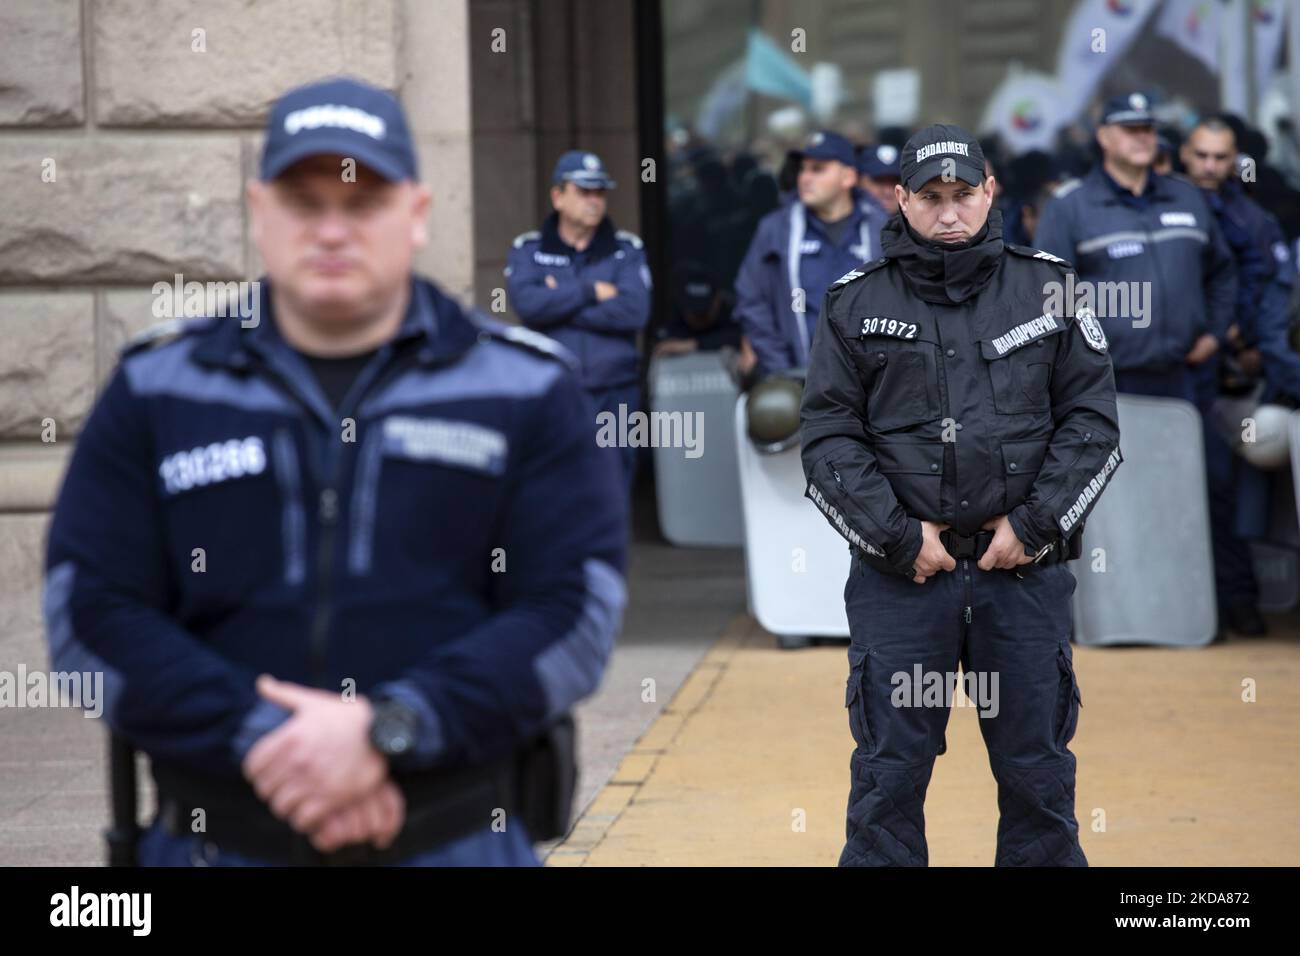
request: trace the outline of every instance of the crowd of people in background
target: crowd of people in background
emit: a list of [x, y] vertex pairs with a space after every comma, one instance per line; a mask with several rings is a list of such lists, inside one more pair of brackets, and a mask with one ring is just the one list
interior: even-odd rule
[[[1116, 384], [1122, 393], [1180, 397], [1194, 403], [1203, 418], [1219, 605], [1229, 627], [1247, 633], [1264, 632], [1248, 540], [1266, 535], [1275, 480], [1238, 460], [1215, 420], [1217, 399], [1252, 391], [1262, 400], [1300, 407], [1300, 358], [1292, 346], [1294, 254], [1300, 230], [1300, 192], [1284, 170], [1273, 165], [1265, 136], [1236, 115], [1204, 116], [1188, 128], [1161, 127], [1151, 97], [1131, 91], [1105, 100], [1093, 128], [1071, 127], [1057, 135], [1057, 149], [1010, 155], [996, 137], [981, 141], [986, 173], [995, 180], [994, 223], [1004, 242], [1038, 249], [1072, 263], [1080, 280], [1142, 284], [1151, 293], [1156, 329], [1098, 312], [1112, 338]], [[687, 137], [670, 137], [667, 253], [671, 273], [660, 318], [650, 323], [651, 280], [640, 238], [615, 229], [605, 214], [605, 191], [614, 187], [598, 156], [578, 151], [564, 154], [555, 171], [551, 218], [514, 242], [508, 271], [512, 301], [524, 324], [557, 338], [579, 358], [584, 384], [601, 412], [632, 412], [643, 404], [639, 382], [649, 359], [717, 349], [743, 390], [767, 376], [796, 373], [806, 365], [823, 296], [831, 284], [881, 253], [881, 229], [899, 212], [900, 150], [910, 131], [893, 127], [858, 145], [832, 129], [816, 131], [794, 146], [759, 139], [749, 150], [725, 151]], [[629, 487], [637, 469], [636, 453], [626, 448], [618, 452]], [[1296, 153], [1289, 126], [1282, 124], [1283, 154]]]

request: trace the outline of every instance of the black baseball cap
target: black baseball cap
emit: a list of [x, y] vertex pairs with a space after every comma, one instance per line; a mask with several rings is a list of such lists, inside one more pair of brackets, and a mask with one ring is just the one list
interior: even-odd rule
[[1143, 126], [1154, 126], [1155, 122], [1147, 96], [1138, 91], [1109, 98], [1104, 104], [1101, 125]]
[[413, 180], [418, 178], [416, 157], [403, 109], [395, 97], [385, 91], [351, 78], [332, 78], [294, 89], [282, 96], [273, 106], [268, 119], [260, 173], [262, 180], [272, 180], [301, 159], [322, 154], [336, 154], [353, 159], [390, 181]]
[[704, 312], [709, 308], [718, 290], [718, 285], [714, 276], [708, 268], [696, 262], [688, 262], [680, 265], [676, 272], [678, 302], [688, 312]]
[[961, 127], [945, 124], [933, 124], [913, 134], [904, 145], [900, 160], [901, 182], [909, 191], [915, 192], [926, 183], [950, 171], [953, 176], [973, 186], [981, 186], [985, 180], [985, 158], [977, 139]]

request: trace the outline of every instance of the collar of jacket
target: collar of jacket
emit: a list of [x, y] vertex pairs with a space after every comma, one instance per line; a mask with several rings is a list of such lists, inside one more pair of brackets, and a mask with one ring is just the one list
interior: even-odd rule
[[[867, 195], [857, 187], [853, 187], [851, 197], [852, 204], [850, 212], [846, 218], [846, 225], [841, 238], [852, 235], [856, 238], [863, 220], [867, 220], [878, 207], [871, 201]], [[805, 232], [815, 229], [820, 236], [828, 238], [824, 224], [805, 204], [798, 203], [803, 209], [805, 221]]]
[[[409, 304], [402, 323], [389, 345], [410, 341], [417, 343], [416, 361], [425, 365], [441, 364], [467, 351], [478, 339], [479, 329], [459, 306], [427, 279], [413, 274]], [[196, 347], [193, 358], [201, 364], [244, 372], [251, 366], [254, 352], [269, 360], [295, 351], [283, 340], [274, 322], [270, 280], [263, 276], [259, 281], [260, 293], [257, 325], [246, 328], [235, 318], [219, 320], [215, 331]]]
[[1001, 211], [992, 207], [985, 225], [969, 242], [955, 245], [938, 244], [922, 238], [914, 232], [900, 213], [892, 217], [882, 231], [883, 255], [897, 261], [910, 287], [925, 301], [940, 304], [960, 303], [978, 294], [987, 284], [998, 267], [1004, 250]]
[[1112, 178], [1104, 169], [1102, 163], [1098, 162], [1089, 174], [1090, 178], [1102, 187], [1099, 191], [1101, 200], [1110, 204], [1140, 201], [1166, 201], [1172, 197], [1165, 181], [1167, 178], [1149, 170], [1146, 185], [1142, 194], [1138, 196]]
[[541, 252], [571, 256], [583, 255], [592, 260], [604, 259], [618, 250], [614, 227], [608, 214], [599, 223], [588, 246], [581, 253], [562, 239], [558, 231], [558, 212], [552, 212], [542, 224]]

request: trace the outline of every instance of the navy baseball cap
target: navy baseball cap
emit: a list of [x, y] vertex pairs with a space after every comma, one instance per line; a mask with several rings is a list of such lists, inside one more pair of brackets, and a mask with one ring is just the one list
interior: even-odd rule
[[868, 144], [862, 148], [858, 155], [858, 169], [860, 173], [874, 179], [890, 177], [900, 178], [899, 151], [895, 146], [888, 144]]
[[933, 124], [912, 135], [903, 147], [900, 162], [901, 181], [909, 191], [914, 192], [931, 180], [941, 176], [950, 169], [955, 177], [973, 186], [981, 186], [985, 180], [985, 158], [977, 139], [961, 127], [945, 124]]
[[1146, 126], [1153, 126], [1155, 122], [1148, 98], [1139, 91], [1109, 98], [1104, 104], [1101, 125]]
[[592, 152], [580, 150], [572, 150], [563, 154], [557, 162], [553, 176], [553, 183], [557, 185], [566, 182], [572, 182], [584, 189], [613, 189], [617, 184], [608, 175], [599, 156]]
[[677, 278], [677, 292], [679, 301], [684, 309], [694, 312], [705, 312], [711, 304], [718, 289], [717, 283], [712, 273], [705, 267], [697, 263], [687, 263], [679, 267]]
[[285, 94], [273, 106], [267, 123], [260, 175], [263, 180], [272, 180], [301, 159], [322, 154], [335, 154], [354, 159], [390, 181], [418, 179], [417, 162], [412, 140], [401, 105], [390, 93], [350, 78], [334, 78], [300, 87]]
[[793, 154], [798, 157], [819, 160], [835, 160], [855, 168], [857, 164], [853, 146], [846, 138], [832, 131], [822, 130], [812, 134], [802, 149], [794, 150]]

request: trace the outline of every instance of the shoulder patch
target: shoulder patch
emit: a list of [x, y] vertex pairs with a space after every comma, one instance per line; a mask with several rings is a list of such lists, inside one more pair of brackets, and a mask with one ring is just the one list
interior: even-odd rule
[[517, 235], [512, 242], [513, 248], [520, 248], [523, 244], [527, 242], [540, 240], [542, 233], [538, 230], [531, 230]]
[[1082, 180], [1078, 178], [1070, 178], [1059, 184], [1052, 192], [1053, 198], [1059, 199], [1063, 198], [1078, 189], [1082, 184]]
[[643, 242], [639, 236], [629, 231], [620, 229], [615, 231], [615, 238], [630, 243], [634, 248], [639, 249], [643, 248]]
[[492, 320], [475, 311], [471, 316], [473, 322], [480, 330], [480, 340], [484, 334], [493, 338], [561, 362], [575, 373], [578, 369], [577, 359], [571, 352], [554, 339], [521, 325], [512, 325]]
[[124, 358], [131, 355], [167, 344], [185, 336], [209, 328], [217, 320], [210, 317], [200, 318], [177, 318], [169, 319], [152, 326], [130, 338], [121, 349], [120, 356]]
[[1102, 353], [1106, 352], [1108, 344], [1101, 326], [1092, 309], [1084, 307], [1077, 310], [1075, 315], [1076, 323], [1084, 337], [1086, 344], [1095, 350]]
[[833, 282], [832, 287], [844, 286], [886, 265], [889, 261], [888, 257], [880, 257], [857, 267]]

